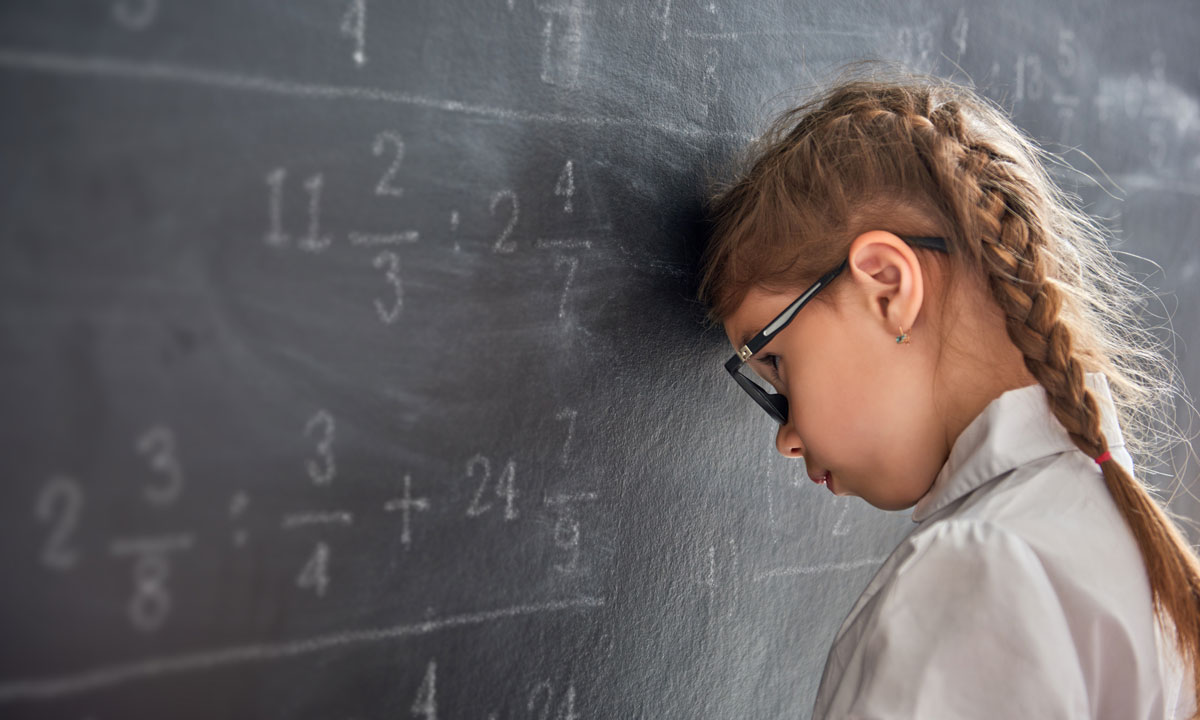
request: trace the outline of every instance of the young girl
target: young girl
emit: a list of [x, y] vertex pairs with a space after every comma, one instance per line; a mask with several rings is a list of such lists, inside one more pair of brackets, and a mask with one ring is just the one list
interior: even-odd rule
[[1136, 474], [1121, 428], [1143, 431], [1176, 375], [1149, 331], [1138, 329], [1134, 282], [1107, 250], [1104, 230], [1053, 184], [1041, 162], [1047, 157], [997, 107], [967, 88], [933, 78], [887, 78], [850, 77], [776, 121], [755, 150], [748, 167], [713, 199], [714, 234], [704, 255], [699, 295], [737, 350], [725, 367], [778, 424], [777, 451], [804, 460], [809, 477], [839, 495], [855, 495], [886, 511], [912, 507], [916, 528], [889, 557], [852, 608], [829, 651], [812, 718], [1106, 718], [1125, 719], [1195, 718], [1200, 672], [1200, 559]]

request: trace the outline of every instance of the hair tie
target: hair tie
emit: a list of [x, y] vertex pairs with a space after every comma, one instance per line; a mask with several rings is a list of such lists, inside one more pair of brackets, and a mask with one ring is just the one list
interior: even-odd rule
[[1112, 459], [1111, 452], [1107, 450], [1099, 456], [1094, 459], [1097, 464], [1101, 464], [1106, 461]]

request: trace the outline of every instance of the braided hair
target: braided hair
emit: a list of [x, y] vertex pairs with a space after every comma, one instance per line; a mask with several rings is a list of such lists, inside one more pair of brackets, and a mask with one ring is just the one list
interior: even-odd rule
[[[1044, 389], [1051, 409], [1079, 450], [1100, 461], [1105, 484], [1134, 536], [1147, 570], [1156, 618], [1191, 667], [1200, 708], [1200, 560], [1177, 524], [1145, 485], [1109, 456], [1097, 401], [1084, 382], [1085, 372], [1103, 372], [1108, 378], [1132, 454], [1150, 457], [1181, 436], [1160, 410], [1180, 395], [1178, 373], [1161, 341], [1142, 323], [1140, 286], [1109, 251], [1106, 231], [1053, 182], [1045, 166], [1062, 162], [1024, 135], [1001, 108], [969, 88], [941, 79], [909, 74], [863, 77], [851, 73], [805, 103], [783, 113], [750, 148], [745, 167], [714, 191], [710, 204], [713, 233], [702, 257], [698, 296], [713, 324], [730, 317], [753, 286], [777, 291], [804, 286], [841, 260], [854, 236], [871, 229], [887, 229], [899, 235], [941, 235], [952, 245], [949, 255], [916, 249], [922, 263], [940, 271], [946, 297], [958, 278], [980, 277], [1004, 315], [1008, 338], [1023, 354], [1025, 366]], [[813, 299], [833, 303], [831, 293]]]

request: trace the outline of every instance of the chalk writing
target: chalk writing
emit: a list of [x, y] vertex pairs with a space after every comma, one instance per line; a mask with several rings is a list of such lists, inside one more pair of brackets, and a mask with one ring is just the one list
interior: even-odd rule
[[331, 414], [327, 411], [322, 409], [309, 418], [305, 425], [304, 432], [305, 437], [312, 437], [316, 432], [317, 442], [315, 447], [320, 462], [310, 459], [306, 461], [306, 470], [313, 483], [319, 485], [327, 485], [332, 482], [336, 474], [336, 468], [333, 450], [335, 423]]
[[565, 198], [563, 207], [563, 211], [569, 213], [573, 211], [572, 201], [575, 190], [572, 161], [569, 158], [560, 173], [554, 189], [554, 195]]
[[556, 419], [560, 421], [565, 420], [568, 422], [566, 437], [564, 440], [560, 456], [560, 463], [566, 466], [571, 442], [574, 436], [575, 426], [575, 422], [578, 412], [571, 408], [562, 408], [556, 415]]
[[360, 67], [366, 63], [365, 46], [366, 18], [366, 0], [351, 0], [342, 18], [339, 29], [342, 34], [351, 38], [354, 42], [353, 60]]
[[136, 450], [148, 458], [151, 468], [163, 478], [163, 484], [144, 487], [144, 495], [149, 502], [156, 505], [170, 504], [178, 498], [182, 490], [184, 482], [183, 472], [176, 454], [175, 436], [170, 428], [159, 425], [150, 428], [139, 437], [136, 443]]
[[38, 497], [35, 510], [37, 518], [43, 522], [52, 523], [52, 529], [41, 554], [41, 561], [47, 567], [58, 570], [65, 570], [74, 566], [78, 557], [77, 550], [69, 546], [70, 537], [75, 530], [84, 503], [83, 492], [76, 480], [66, 476], [56, 475], [48, 482]]
[[969, 20], [965, 8], [960, 8], [957, 13], [954, 25], [951, 31], [951, 38], [957, 49], [960, 58], [966, 51], [969, 26]]
[[403, 306], [403, 287], [400, 272], [400, 262], [399, 257], [396, 253], [389, 250], [377, 254], [372, 262], [374, 267], [382, 269], [386, 267], [385, 276], [394, 294], [390, 308], [378, 298], [373, 302], [380, 320], [386, 324], [394, 323], [399, 317]]
[[580, 720], [581, 716], [576, 709], [576, 691], [573, 683], [569, 682], [558, 706], [558, 712], [551, 716], [555, 708], [554, 685], [548, 680], [543, 680], [536, 684], [530, 691], [526, 708], [536, 720]]
[[429, 499], [424, 497], [413, 499], [411, 491], [411, 477], [407, 472], [403, 477], [403, 494], [401, 498], [389, 500], [383, 506], [385, 511], [401, 511], [401, 543], [407, 551], [411, 546], [411, 511], [415, 509], [421, 511], [429, 510], [431, 505]]
[[[269, 187], [268, 204], [268, 229], [264, 237], [264, 242], [271, 247], [282, 247], [290, 243], [290, 236], [284, 232], [283, 225], [284, 184], [287, 174], [285, 168], [275, 168], [266, 175], [266, 181]], [[314, 253], [324, 251], [331, 243], [331, 237], [322, 233], [320, 229], [320, 208], [323, 177], [321, 173], [316, 173], [303, 182], [309, 198], [308, 211], [308, 226], [306, 234], [297, 241], [297, 245], [300, 249]]]
[[498, 205], [506, 199], [512, 208], [508, 221], [493, 247], [493, 251], [499, 253], [510, 253], [516, 250], [516, 243], [508, 239], [517, 223], [519, 215], [519, 202], [516, 194], [510, 190], [501, 190], [493, 194], [489, 207], [490, 212], [494, 217]]
[[375, 194], [385, 196], [401, 197], [403, 193], [403, 188], [392, 185], [404, 157], [405, 145], [400, 134], [392, 131], [382, 131], [375, 138], [372, 149], [374, 155], [378, 156], [386, 152], [388, 143], [394, 148], [392, 164], [381, 178], [375, 189]]
[[312, 589], [318, 597], [323, 597], [329, 582], [328, 570], [330, 550], [328, 544], [322, 541], [317, 541], [313, 551], [296, 578], [296, 586], [302, 589]]
[[430, 660], [416, 696], [410, 708], [411, 714], [415, 717], [419, 717], [425, 720], [437, 720], [436, 675], [436, 660]]
[[567, 554], [567, 560], [563, 562], [556, 562], [553, 567], [559, 572], [570, 573], [578, 571], [581, 531], [577, 513], [577, 504], [584, 502], [591, 502], [597, 500], [597, 494], [593, 492], [577, 492], [552, 495], [545, 498], [545, 504], [557, 510], [558, 516], [554, 525], [553, 537], [555, 546]]
[[[491, 464], [487, 457], [477, 454], [467, 461], [467, 478], [474, 477], [477, 468], [481, 468], [481, 478], [466, 512], [467, 517], [477, 517], [489, 511], [493, 507], [491, 502], [483, 503], [482, 499], [487, 489], [491, 476]], [[510, 458], [505, 465], [494, 485], [494, 494], [504, 501], [504, 519], [507, 521], [517, 519], [518, 513], [514, 502], [518, 494], [515, 485], [515, 462]]]
[[144, 30], [152, 24], [157, 14], [159, 7], [159, 0], [119, 0], [111, 6], [113, 18], [123, 27], [130, 30]]
[[564, 279], [563, 288], [560, 298], [558, 316], [561, 320], [566, 318], [566, 301], [579, 264], [578, 258], [572, 257], [564, 257], [560, 256], [555, 258], [554, 265], [556, 269], [562, 265], [567, 265], [568, 269]]
[[166, 619], [171, 607], [171, 597], [166, 586], [170, 571], [169, 553], [190, 548], [193, 544], [193, 537], [191, 534], [116, 539], [110, 544], [110, 552], [115, 556], [136, 555], [133, 567], [134, 592], [127, 607], [130, 620], [136, 629], [149, 632], [158, 629]]

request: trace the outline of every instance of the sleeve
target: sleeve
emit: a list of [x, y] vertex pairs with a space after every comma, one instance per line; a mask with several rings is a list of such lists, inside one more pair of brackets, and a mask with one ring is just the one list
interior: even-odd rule
[[833, 711], [824, 717], [872, 719], [911, 718], [964, 720], [971, 718], [1090, 718], [1088, 694], [1076, 648], [1061, 604], [1045, 568], [1031, 547], [1011, 532], [980, 521], [945, 521], [943, 528], [923, 534], [923, 544], [903, 564], [882, 596], [856, 647], [851, 677], [843, 677]]

